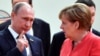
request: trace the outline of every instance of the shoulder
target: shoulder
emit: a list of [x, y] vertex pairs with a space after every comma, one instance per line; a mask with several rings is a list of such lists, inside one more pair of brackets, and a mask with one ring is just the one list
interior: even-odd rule
[[35, 18], [34, 23], [40, 23], [49, 25], [47, 22], [39, 18]]
[[72, 39], [71, 41], [68, 37], [67, 39], [65, 39], [62, 45], [62, 48], [66, 47], [71, 46], [72, 42]]
[[[92, 37], [91, 41], [92, 40], [89, 44], [91, 47], [91, 53], [89, 54], [96, 56], [94, 55], [100, 56], [100, 37], [94, 34], [90, 36]], [[90, 45], [90, 43], [91, 43], [91, 44]]]
[[53, 35], [53, 39], [54, 38], [60, 39], [58, 38], [62, 39], [65, 39], [65, 36], [63, 31], [61, 31], [56, 33]]
[[55, 33], [54, 36], [63, 36], [64, 34], [64, 32], [62, 31]]
[[89, 37], [87, 38], [89, 41], [89, 38], [91, 42], [92, 41], [100, 40], [100, 37], [96, 35], [92, 32], [89, 32], [86, 37]]
[[5, 24], [10, 24], [11, 23], [11, 19], [8, 19], [8, 20], [0, 24], [0, 25]]
[[62, 44], [65, 39], [64, 34], [62, 31], [61, 32], [55, 33], [53, 37], [52, 43], [55, 43]]
[[11, 20], [9, 18], [8, 20], [0, 24], [0, 30], [2, 30], [6, 27], [11, 24]]
[[68, 38], [64, 40], [64, 43], [72, 43], [72, 40]]
[[91, 41], [94, 47], [95, 44], [96, 45], [100, 45], [100, 37], [92, 33], [90, 36], [91, 37]]
[[8, 32], [4, 31], [6, 30], [4, 29], [0, 31], [0, 38], [2, 38], [4, 36], [6, 35], [4, 34]]
[[0, 32], [0, 44], [5, 43], [6, 42], [6, 38], [4, 37], [8, 36], [4, 33], [7, 33], [3, 30], [1, 31]]
[[100, 32], [94, 29], [92, 29], [92, 32], [96, 35], [100, 36]]

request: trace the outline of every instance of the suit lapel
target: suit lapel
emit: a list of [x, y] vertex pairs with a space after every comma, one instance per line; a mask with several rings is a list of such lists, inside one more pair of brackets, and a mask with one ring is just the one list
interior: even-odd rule
[[32, 37], [26, 34], [27, 35], [25, 35], [29, 43], [32, 55], [33, 56], [35, 56], [34, 44], [34, 41]]
[[7, 41], [11, 47], [12, 48], [16, 46], [16, 43], [13, 37], [7, 27], [4, 31], [5, 34], [4, 35], [7, 40]]

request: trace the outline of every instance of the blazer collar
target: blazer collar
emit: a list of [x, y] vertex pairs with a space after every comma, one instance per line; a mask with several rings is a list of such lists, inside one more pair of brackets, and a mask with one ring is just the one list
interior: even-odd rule
[[11, 47], [15, 47], [16, 45], [15, 39], [14, 39], [12, 35], [8, 29], [9, 28], [5, 28], [4, 31], [5, 40], [6, 38]]

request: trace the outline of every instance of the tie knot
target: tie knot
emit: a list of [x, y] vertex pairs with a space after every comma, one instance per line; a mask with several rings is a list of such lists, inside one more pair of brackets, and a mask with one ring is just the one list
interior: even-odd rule
[[[19, 38], [19, 34], [16, 38], [17, 40]], [[24, 38], [24, 36], [21, 37]]]
[[16, 38], [17, 40], [19, 38], [19, 34]]

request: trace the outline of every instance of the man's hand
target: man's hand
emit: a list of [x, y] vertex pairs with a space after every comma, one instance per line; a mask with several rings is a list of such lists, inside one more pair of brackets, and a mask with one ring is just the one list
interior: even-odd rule
[[28, 47], [28, 43], [27, 39], [26, 39], [23, 37], [24, 33], [24, 31], [22, 31], [17, 40], [17, 47], [21, 53], [24, 49], [24, 48]]

